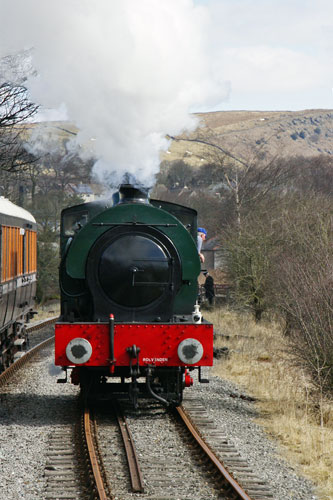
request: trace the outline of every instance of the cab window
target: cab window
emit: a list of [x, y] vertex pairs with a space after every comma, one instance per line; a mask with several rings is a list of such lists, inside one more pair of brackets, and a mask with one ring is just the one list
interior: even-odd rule
[[71, 213], [64, 215], [63, 220], [63, 234], [66, 236], [72, 236], [88, 223], [88, 213], [89, 212], [85, 211], [83, 212], [79, 212]]

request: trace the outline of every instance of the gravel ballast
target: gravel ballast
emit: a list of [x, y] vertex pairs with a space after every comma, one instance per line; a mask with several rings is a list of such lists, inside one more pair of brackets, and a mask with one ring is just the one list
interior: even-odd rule
[[[59, 376], [59, 370], [53, 365], [53, 355], [50, 350], [41, 354], [33, 367], [24, 368], [21, 374], [7, 386], [1, 387], [0, 422], [0, 500], [16, 499], [35, 500], [44, 498], [45, 487], [44, 470], [47, 457], [49, 439], [52, 432], [70, 421], [72, 410], [77, 403], [78, 388], [70, 384], [57, 384], [56, 380]], [[311, 483], [302, 477], [278, 455], [277, 447], [267, 437], [261, 427], [254, 422], [258, 415], [252, 403], [241, 398], [242, 392], [233, 384], [210, 375], [206, 368], [202, 376], [210, 378], [210, 383], [200, 385], [195, 379], [195, 384], [192, 388], [185, 390], [185, 399], [187, 393], [196, 396], [218, 428], [225, 433], [235, 445], [256, 474], [263, 477], [274, 493], [276, 500], [316, 500]], [[160, 427], [158, 439], [162, 442], [168, 435], [163, 436], [163, 428]]]
[[53, 363], [52, 347], [38, 354], [37, 362], [24, 368], [5, 386], [0, 388], [0, 440], [1, 444], [0, 453], [0, 500], [35, 500], [44, 498], [45, 488], [44, 468], [45, 468], [50, 436], [54, 430], [68, 423], [69, 417], [72, 413], [72, 409], [76, 404], [77, 387], [69, 384], [57, 384], [56, 379], [61, 375]]
[[212, 375], [210, 369], [206, 368], [203, 372], [203, 377], [210, 380], [209, 384], [199, 384], [195, 382], [195, 390], [198, 401], [205, 407], [208, 414], [214, 421], [219, 430], [221, 430], [236, 447], [241, 455], [248, 463], [253, 471], [267, 483], [274, 493], [274, 499], [279, 500], [317, 500], [312, 483], [297, 473], [295, 469], [282, 458], [279, 454], [277, 445], [267, 437], [262, 427], [253, 421], [260, 416], [254, 406], [253, 402], [248, 401], [247, 396], [235, 384]]

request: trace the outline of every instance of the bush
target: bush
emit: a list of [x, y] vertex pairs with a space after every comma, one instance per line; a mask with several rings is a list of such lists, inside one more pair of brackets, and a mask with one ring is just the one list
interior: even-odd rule
[[277, 289], [276, 300], [286, 315], [288, 330], [295, 358], [310, 374], [320, 390], [333, 393], [333, 324], [332, 320], [333, 306], [333, 215], [330, 199], [318, 198], [294, 205], [294, 212], [288, 214], [284, 222], [284, 246], [276, 266], [276, 273], [275, 277]]

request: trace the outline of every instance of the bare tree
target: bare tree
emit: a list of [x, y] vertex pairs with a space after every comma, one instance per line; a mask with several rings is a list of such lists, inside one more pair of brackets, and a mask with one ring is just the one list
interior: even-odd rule
[[27, 89], [22, 86], [17, 86], [7, 83], [3, 83], [0, 87], [0, 128], [12, 128], [13, 126], [23, 122], [36, 113], [38, 106], [30, 102], [27, 96]]
[[285, 214], [281, 230], [285, 236], [275, 270], [274, 279], [276, 290], [275, 298], [276, 302], [285, 313], [288, 321], [288, 335], [293, 346], [293, 353], [301, 365], [311, 374], [321, 391], [326, 390], [333, 392], [333, 234], [333, 221], [332, 202], [331, 198], [314, 196], [309, 199], [293, 199], [293, 210]]
[[35, 160], [34, 156], [28, 153], [24, 146], [22, 138], [22, 130], [20, 125], [34, 115], [38, 111], [38, 106], [29, 101], [27, 94], [26, 87], [14, 85], [9, 83], [2, 83], [0, 86], [0, 170], [15, 171], [23, 168], [28, 164]]
[[[201, 153], [205, 162], [194, 177], [194, 181], [202, 178], [200, 172], [205, 172], [206, 176], [214, 176], [214, 182], [220, 186], [216, 189], [224, 201], [224, 206], [228, 203], [233, 206], [234, 218], [237, 223], [238, 231], [241, 231], [242, 223], [242, 218], [256, 208], [256, 204], [265, 199], [273, 191], [280, 190], [286, 186], [286, 183], [292, 173], [288, 163], [277, 158], [265, 163], [261, 160], [263, 153], [263, 146], [254, 145], [249, 154], [249, 160], [238, 157], [221, 145], [221, 138], [212, 130], [206, 128], [204, 133], [199, 129], [194, 137], [169, 137], [174, 140], [205, 145], [205, 151]], [[227, 220], [228, 225], [233, 221]], [[231, 213], [230, 208], [226, 212]]]
[[293, 190], [303, 194], [313, 196], [313, 194], [319, 195], [332, 196], [333, 194], [333, 160], [331, 156], [321, 154], [314, 157], [308, 158], [298, 156], [288, 160], [294, 174], [294, 180], [292, 186]]
[[274, 273], [274, 266], [281, 243], [281, 234], [277, 229], [278, 224], [276, 220], [280, 204], [272, 196], [268, 200], [262, 200], [256, 205], [256, 210], [248, 214], [244, 218], [241, 231], [238, 231], [237, 225], [231, 225], [224, 231], [224, 244], [226, 251], [228, 265], [229, 279], [234, 285], [234, 295], [237, 305], [250, 309], [256, 321], [260, 321], [264, 312], [273, 307], [272, 292], [272, 277]]

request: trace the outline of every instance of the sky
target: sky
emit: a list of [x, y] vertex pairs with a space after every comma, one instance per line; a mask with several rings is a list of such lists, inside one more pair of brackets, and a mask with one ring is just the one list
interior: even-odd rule
[[[333, 1], [328, 0], [99, 0], [0, 0], [0, 58], [20, 51], [32, 49], [32, 64], [37, 73], [26, 82], [32, 99], [53, 119], [67, 118], [79, 127], [78, 140], [84, 145], [90, 144], [97, 158], [96, 173], [118, 181], [126, 171], [149, 184], [159, 170], [160, 151], [168, 148], [167, 134], [176, 135], [186, 130], [192, 130], [199, 124], [192, 112], [224, 110], [296, 110], [322, 108], [333, 109]], [[38, 149], [43, 144], [38, 137]]]
[[327, 0], [195, 0], [196, 5], [206, 6], [212, 19], [208, 43], [217, 65], [223, 68], [224, 79], [230, 84], [229, 95], [225, 101], [219, 103], [212, 109], [235, 110], [241, 109], [252, 110], [295, 110], [324, 108], [333, 109], [333, 1]]

